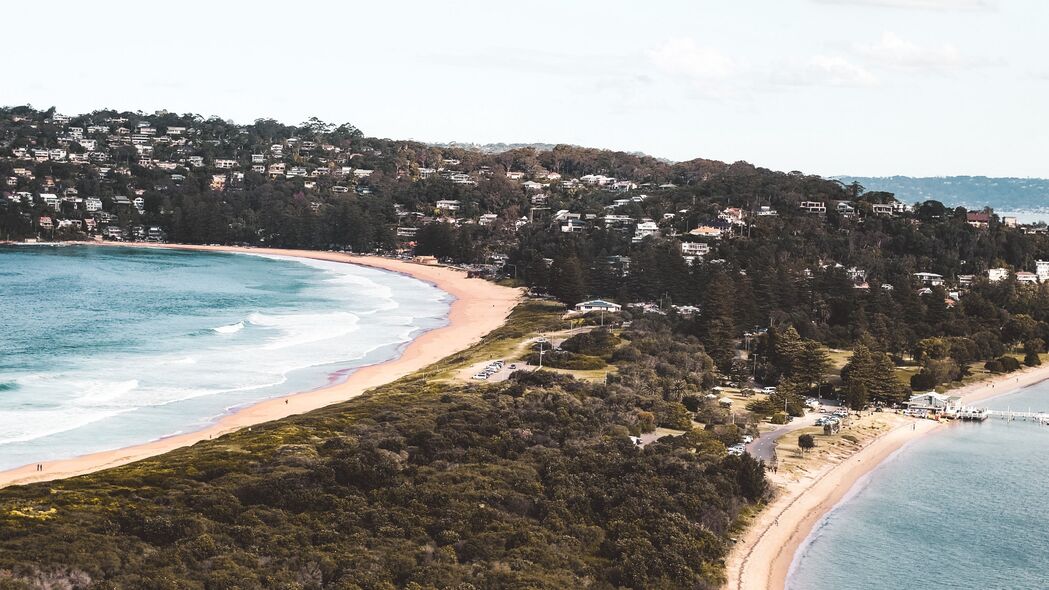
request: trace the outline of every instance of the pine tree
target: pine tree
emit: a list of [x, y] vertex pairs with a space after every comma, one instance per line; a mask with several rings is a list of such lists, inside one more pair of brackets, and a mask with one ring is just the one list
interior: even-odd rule
[[568, 306], [572, 306], [584, 300], [586, 296], [586, 283], [582, 267], [578, 259], [574, 256], [570, 256], [555, 261], [551, 270], [550, 290], [553, 295]]

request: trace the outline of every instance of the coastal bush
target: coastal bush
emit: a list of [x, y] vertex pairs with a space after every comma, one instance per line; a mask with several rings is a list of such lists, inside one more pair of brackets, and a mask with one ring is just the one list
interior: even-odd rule
[[577, 334], [567, 339], [561, 344], [560, 348], [569, 352], [598, 357], [609, 358], [621, 340], [608, 329], [600, 329]]
[[984, 368], [988, 371], [992, 373], [1000, 373], [1005, 372], [1004, 367], [999, 358], [985, 363]]
[[[594, 370], [601, 369], [607, 366], [606, 362], [603, 358], [568, 352], [553, 351], [543, 354], [542, 359], [542, 365], [547, 367], [564, 369], [569, 370]], [[539, 365], [540, 361], [540, 356], [538, 352], [524, 356], [524, 360], [531, 365]]]
[[1011, 356], [1003, 356], [999, 357], [998, 361], [1001, 365], [1004, 372], [1012, 372], [1021, 369], [1021, 362], [1015, 358]]
[[772, 415], [770, 422], [773, 424], [780, 425], [788, 423], [788, 415], [783, 412], [777, 412]]
[[1025, 354], [1024, 364], [1029, 367], [1040, 366], [1041, 362], [1040, 355], [1036, 352], [1029, 352]]

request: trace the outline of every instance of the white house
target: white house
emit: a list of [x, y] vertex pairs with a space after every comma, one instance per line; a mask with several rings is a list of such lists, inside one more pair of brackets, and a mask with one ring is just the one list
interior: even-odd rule
[[635, 228], [635, 234], [631, 240], [636, 243], [640, 242], [645, 238], [651, 236], [657, 236], [659, 233], [658, 225], [652, 221], [638, 223]]
[[459, 200], [438, 200], [435, 205], [436, 209], [446, 212], [454, 212], [459, 210], [461, 205]]
[[1038, 282], [1038, 278], [1036, 274], [1031, 272], [1023, 271], [1019, 271], [1015, 273], [1016, 281], [1020, 283], [1036, 284]]
[[824, 202], [804, 201], [799, 204], [799, 208], [809, 213], [814, 213], [821, 214], [826, 213], [827, 210]]
[[582, 313], [586, 313], [596, 311], [614, 312], [615, 313], [620, 312], [622, 308], [620, 305], [604, 300], [592, 300], [579, 303], [575, 306], [575, 311]]
[[939, 286], [943, 284], [943, 276], [935, 273], [922, 272], [914, 273], [914, 275], [923, 285], [931, 287], [934, 286]]
[[1049, 261], [1038, 260], [1036, 263], [1036, 271], [1035, 271], [1039, 281], [1042, 282], [1049, 280]]
[[988, 269], [987, 274], [988, 280], [991, 282], [996, 282], [1004, 280], [1008, 277], [1009, 271], [1005, 268], [1000, 267]]
[[709, 244], [702, 242], [682, 242], [680, 251], [682, 256], [704, 256], [710, 252], [710, 248]]

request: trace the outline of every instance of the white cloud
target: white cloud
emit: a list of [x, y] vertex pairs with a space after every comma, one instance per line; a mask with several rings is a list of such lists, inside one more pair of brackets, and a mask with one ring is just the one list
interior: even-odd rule
[[711, 80], [726, 79], [737, 73], [737, 65], [732, 59], [716, 49], [700, 46], [692, 39], [684, 38], [669, 40], [661, 46], [647, 53], [651, 62], [666, 73], [685, 76], [697, 80]]
[[817, 3], [839, 5], [860, 5], [915, 9], [946, 10], [995, 10], [998, 4], [997, 0], [813, 0]]
[[790, 64], [780, 69], [773, 78], [775, 82], [782, 85], [803, 86], [869, 87], [878, 85], [879, 81], [873, 73], [841, 56], [816, 55], [804, 62]]
[[877, 43], [867, 44], [858, 44], [854, 46], [858, 54], [874, 62], [884, 65], [908, 69], [933, 69], [954, 68], [965, 64], [959, 50], [954, 46], [946, 43], [938, 46], [924, 46], [906, 40], [891, 32], [885, 32]]

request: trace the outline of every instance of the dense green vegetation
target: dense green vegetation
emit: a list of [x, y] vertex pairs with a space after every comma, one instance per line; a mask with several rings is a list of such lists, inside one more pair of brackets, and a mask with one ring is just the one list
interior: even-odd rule
[[[713, 365], [696, 340], [675, 336], [664, 322], [641, 320], [624, 334], [626, 341], [616, 350], [620, 371], [608, 384], [591, 384], [549, 372], [519, 373], [503, 384], [457, 385], [436, 380], [449, 361], [347, 403], [256, 427], [135, 464], [69, 480], [0, 490], [0, 588], [296, 588], [375, 589], [396, 588], [716, 588], [722, 578], [721, 561], [729, 546], [728, 533], [744, 508], [763, 499], [766, 489], [762, 466], [748, 457], [727, 457], [724, 445], [737, 442], [741, 431], [722, 414], [705, 428], [691, 429], [681, 400], [711, 381]], [[507, 327], [489, 337], [481, 348], [542, 322], [547, 308], [528, 303], [517, 310]], [[659, 423], [690, 429], [640, 449], [626, 436], [650, 431]]]

